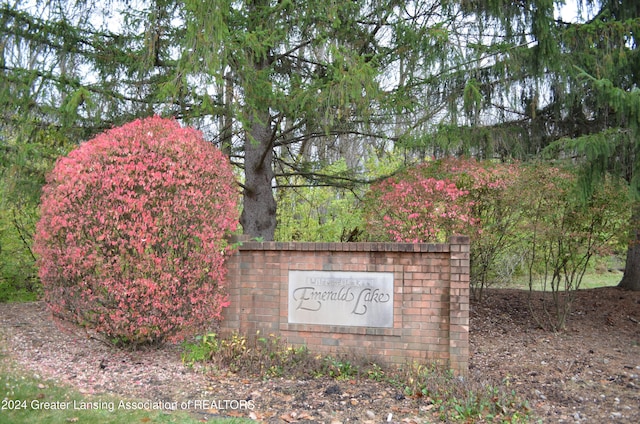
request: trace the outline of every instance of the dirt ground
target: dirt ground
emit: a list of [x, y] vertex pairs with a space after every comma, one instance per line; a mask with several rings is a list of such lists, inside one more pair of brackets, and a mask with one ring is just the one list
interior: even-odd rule
[[[640, 292], [629, 292], [612, 287], [578, 291], [565, 331], [556, 333], [539, 329], [528, 312], [528, 291], [491, 290], [482, 305], [473, 306], [471, 317], [471, 354], [470, 377], [475, 378], [487, 377], [494, 381], [503, 381], [530, 400], [532, 408], [544, 422], [640, 423]], [[536, 315], [541, 317], [540, 293], [532, 297]]]
[[[179, 348], [175, 346], [157, 350], [126, 352], [115, 350], [79, 331], [53, 324], [42, 302], [22, 304], [0, 304], [0, 358], [36, 375], [75, 387], [88, 396], [106, 393], [121, 397], [135, 397], [187, 409], [204, 421], [214, 416], [241, 416], [268, 423], [426, 423], [439, 422], [439, 414], [429, 399], [406, 397], [391, 385], [364, 379], [336, 381], [327, 378], [306, 380], [273, 379], [264, 381], [186, 368], [181, 361]], [[470, 333], [471, 349], [469, 380], [477, 384], [500, 385], [528, 400], [537, 421], [548, 423], [639, 423], [640, 417], [640, 292], [626, 292], [613, 287], [579, 291], [565, 331], [556, 333], [541, 329], [530, 317], [526, 291], [510, 290], [488, 290], [483, 304], [472, 304]], [[541, 314], [540, 295], [534, 293], [533, 302], [536, 313]]]

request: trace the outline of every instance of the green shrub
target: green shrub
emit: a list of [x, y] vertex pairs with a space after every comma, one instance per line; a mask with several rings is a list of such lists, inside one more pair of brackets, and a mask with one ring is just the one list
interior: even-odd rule
[[542, 302], [543, 316], [534, 316], [539, 326], [557, 331], [564, 329], [575, 295], [593, 258], [597, 256], [608, 256], [627, 241], [631, 210], [631, 199], [625, 182], [609, 177], [586, 197], [577, 188], [577, 175], [572, 171], [544, 165], [528, 167], [514, 189], [520, 193], [527, 193], [522, 198], [523, 219], [518, 231], [528, 249], [525, 258], [530, 290], [541, 289], [543, 293]]

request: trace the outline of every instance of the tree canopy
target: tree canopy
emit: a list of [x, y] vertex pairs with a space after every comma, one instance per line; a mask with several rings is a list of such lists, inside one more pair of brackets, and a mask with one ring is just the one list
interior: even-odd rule
[[[2, 70], [4, 77], [0, 93], [5, 115], [3, 133], [27, 140], [40, 130], [56, 131], [80, 141], [101, 130], [138, 116], [155, 114], [170, 115], [206, 131], [211, 141], [220, 145], [243, 170], [244, 211], [242, 221], [246, 233], [271, 239], [275, 226], [275, 204], [271, 188], [293, 176], [302, 176], [307, 182], [352, 185], [362, 180], [357, 174], [363, 169], [363, 157], [372, 153], [383, 154], [393, 148], [424, 147], [426, 137], [445, 126], [484, 125], [479, 113], [500, 93], [509, 77], [503, 59], [520, 55], [519, 61], [534, 60], [550, 47], [549, 22], [553, 17], [553, 2], [523, 2], [506, 7], [499, 2], [476, 2], [437, 0], [402, 2], [358, 1], [354, 2], [320, 1], [166, 1], [143, 2], [111, 0], [105, 4], [89, 1], [67, 2], [18, 1], [2, 4]], [[328, 177], [316, 171], [343, 157], [349, 165], [344, 175]], [[489, 86], [487, 77], [505, 81]]]
[[[620, 172], [637, 187], [638, 109], [637, 81], [640, 62], [636, 46], [640, 6], [623, 0], [578, 0], [575, 4], [582, 17], [568, 21], [558, 11], [562, 1], [445, 0], [381, 1], [218, 0], [214, 1], [174, 0], [43, 1], [5, 0], [0, 5], [0, 100], [3, 117], [0, 129], [0, 149], [7, 151], [45, 137], [51, 143], [80, 142], [103, 130], [136, 118], [158, 114], [176, 118], [203, 131], [209, 141], [218, 145], [238, 168], [243, 199], [242, 227], [247, 235], [268, 239], [275, 237], [277, 198], [291, 186], [333, 186], [349, 190], [372, 181], [367, 166], [395, 153], [408, 161], [421, 161], [427, 156], [465, 155], [503, 160], [537, 158], [544, 153], [585, 164], [585, 188], [606, 170]], [[342, 161], [346, 166], [330, 167]]]

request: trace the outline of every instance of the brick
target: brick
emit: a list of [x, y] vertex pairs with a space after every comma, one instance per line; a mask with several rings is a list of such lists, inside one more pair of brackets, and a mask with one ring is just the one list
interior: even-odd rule
[[[342, 243], [304, 243], [290, 242], [247, 243], [228, 259], [229, 294], [232, 305], [223, 312], [226, 318], [221, 324], [221, 332], [231, 329], [252, 332], [259, 328], [281, 333], [292, 344], [307, 345], [311, 351], [324, 352], [350, 351], [358, 355], [375, 356], [391, 363], [404, 364], [408, 359], [435, 360], [450, 364], [457, 372], [464, 373], [468, 364], [469, 279], [468, 238], [454, 239], [460, 242], [451, 246], [447, 244]], [[290, 270], [323, 270], [383, 272], [394, 272], [394, 328], [371, 328], [293, 324], [287, 324], [288, 306], [288, 272]]]

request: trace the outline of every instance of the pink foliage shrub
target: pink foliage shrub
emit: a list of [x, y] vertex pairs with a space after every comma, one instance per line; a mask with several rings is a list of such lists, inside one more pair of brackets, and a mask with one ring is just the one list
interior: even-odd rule
[[511, 184], [518, 172], [518, 167], [513, 165], [481, 163], [472, 159], [456, 158], [448, 158], [439, 161], [424, 163], [409, 169], [399, 175], [385, 180], [372, 186], [368, 196], [367, 210], [368, 233], [375, 239], [399, 242], [440, 242], [455, 234], [478, 235], [481, 231], [488, 211], [494, 204], [501, 191]]
[[385, 212], [382, 216], [381, 225], [392, 241], [417, 243], [418, 242], [435, 241], [449, 234], [461, 231], [471, 220], [469, 204], [457, 200], [468, 193], [464, 190], [457, 188], [455, 184], [449, 180], [440, 180], [433, 178], [417, 178], [413, 180], [408, 178], [401, 180], [385, 180], [375, 188], [382, 192], [379, 200]]
[[228, 305], [224, 288], [225, 278], [224, 256], [231, 249], [224, 237], [236, 229], [238, 217], [235, 181], [229, 162], [219, 150], [205, 141], [199, 132], [179, 126], [176, 121], [153, 117], [133, 122], [106, 132], [83, 144], [58, 162], [44, 189], [34, 248], [39, 256], [40, 275], [44, 289], [45, 300], [55, 316], [80, 324], [101, 333], [115, 343], [135, 345], [177, 340], [205, 324], [220, 318], [222, 308]]

